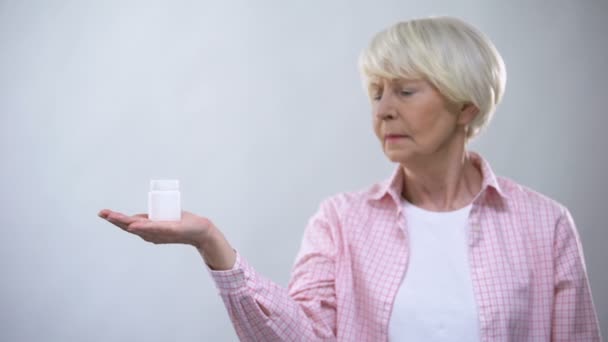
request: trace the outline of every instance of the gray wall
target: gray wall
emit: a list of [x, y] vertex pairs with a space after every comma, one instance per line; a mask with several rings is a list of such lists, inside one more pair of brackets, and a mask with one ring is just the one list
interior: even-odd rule
[[471, 145], [492, 163], [496, 171], [561, 201], [571, 209], [582, 237], [593, 292], [604, 333], [608, 332], [608, 296], [606, 208], [608, 153], [606, 104], [608, 7], [605, 1], [281, 1], [202, 2], [50, 1], [0, 1], [0, 308], [0, 341], [230, 341], [236, 338], [223, 305], [197, 253], [190, 246], [155, 246], [123, 232], [96, 217], [97, 210], [108, 207], [130, 213], [145, 211], [149, 178], [172, 177], [181, 179], [184, 208], [214, 219], [234, 245], [261, 273], [286, 286], [305, 223], [323, 198], [339, 191], [357, 189], [387, 176], [394, 167], [386, 161], [371, 132], [369, 108], [355, 67], [358, 54], [375, 32], [401, 19], [436, 14], [457, 15], [477, 25], [493, 39], [506, 61], [509, 76], [506, 96], [489, 130]]

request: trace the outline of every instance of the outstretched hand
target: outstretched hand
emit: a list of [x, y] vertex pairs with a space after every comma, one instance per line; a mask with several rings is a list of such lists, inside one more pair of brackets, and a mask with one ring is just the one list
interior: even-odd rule
[[208, 219], [197, 216], [189, 212], [183, 211], [181, 221], [150, 221], [147, 214], [138, 214], [130, 216], [107, 209], [99, 211], [98, 216], [106, 220], [125, 231], [136, 235], [149, 242], [156, 244], [166, 244], [170, 243], [187, 244], [200, 248], [203, 242], [208, 236], [212, 228], [212, 224]]
[[216, 270], [226, 270], [232, 268], [236, 260], [236, 253], [222, 234], [209, 219], [182, 210], [181, 221], [150, 221], [147, 214], [138, 214], [130, 216], [107, 209], [99, 211], [98, 216], [104, 219], [125, 231], [136, 235], [149, 242], [156, 244], [167, 244], [171, 243], [192, 245], [197, 248], [199, 252], [209, 267]]

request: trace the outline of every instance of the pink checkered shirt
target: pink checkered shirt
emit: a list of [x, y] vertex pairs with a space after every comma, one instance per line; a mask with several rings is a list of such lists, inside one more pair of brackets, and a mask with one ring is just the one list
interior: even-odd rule
[[[226, 271], [210, 271], [238, 335], [242, 341], [387, 341], [389, 321], [394, 300], [408, 267], [408, 228], [400, 203], [404, 175], [398, 167], [391, 178], [364, 191], [339, 194], [324, 201], [305, 229], [302, 245], [294, 265], [288, 288], [284, 288], [261, 276], [239, 254], [234, 269]], [[468, 245], [471, 274], [479, 317], [481, 341], [600, 341], [600, 333], [589, 285], [580, 241], [572, 217], [565, 207], [546, 197], [505, 178], [495, 176], [487, 162], [477, 154], [471, 153], [483, 176], [482, 189], [473, 201], [469, 219]]]

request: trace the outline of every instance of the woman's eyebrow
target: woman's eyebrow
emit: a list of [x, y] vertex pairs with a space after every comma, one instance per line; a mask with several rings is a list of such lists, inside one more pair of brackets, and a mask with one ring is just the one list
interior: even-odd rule
[[382, 85], [379, 83], [374, 82], [370, 82], [368, 85], [368, 90], [372, 91], [373, 90], [378, 90], [382, 88]]
[[420, 83], [422, 81], [418, 79], [394, 79], [392, 83], [396, 85], [402, 86], [407, 85], [416, 85]]

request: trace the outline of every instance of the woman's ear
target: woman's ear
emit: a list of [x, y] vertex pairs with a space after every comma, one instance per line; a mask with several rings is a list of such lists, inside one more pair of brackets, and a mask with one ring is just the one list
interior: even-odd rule
[[460, 110], [459, 116], [458, 123], [466, 126], [470, 124], [475, 118], [479, 112], [479, 110], [474, 104], [466, 102], [468, 103], [466, 103], [461, 104], [459, 111]]

